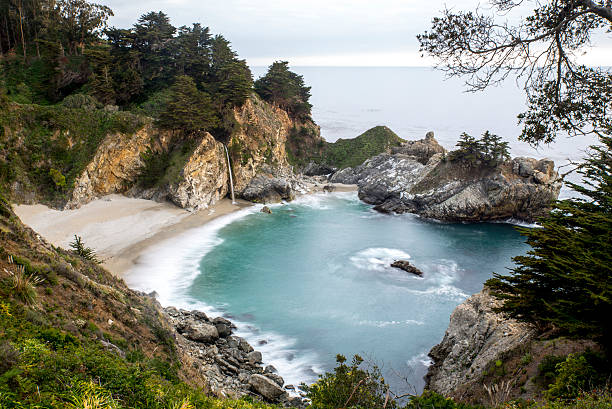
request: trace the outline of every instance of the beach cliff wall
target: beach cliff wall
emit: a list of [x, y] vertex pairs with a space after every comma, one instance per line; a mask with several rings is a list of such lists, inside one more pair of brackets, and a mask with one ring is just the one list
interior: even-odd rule
[[174, 176], [163, 178], [152, 186], [143, 186], [138, 182], [146, 163], [143, 157], [176, 150], [178, 136], [175, 132], [159, 130], [150, 119], [142, 128], [132, 134], [114, 133], [107, 135], [97, 149], [95, 155], [76, 181], [66, 208], [76, 208], [96, 198], [113, 193], [124, 193], [132, 196], [158, 200], [169, 200], [181, 207], [191, 210], [208, 208], [227, 195], [230, 187], [226, 148], [227, 147], [233, 174], [234, 189], [239, 196], [247, 190], [254, 179], [258, 178], [256, 187], [263, 187], [249, 200], [271, 201], [291, 198], [292, 194], [275, 194], [283, 183], [289, 185], [285, 189], [292, 192], [291, 179], [293, 173], [288, 161], [285, 146], [292, 129], [297, 126], [309, 126], [314, 130], [313, 137], [320, 138], [319, 128], [314, 123], [298, 124], [285, 111], [269, 104], [253, 93], [243, 106], [234, 110], [235, 128], [226, 146], [207, 132], [197, 136], [195, 142], [186, 156], [169, 165], [179, 169], [173, 169]]

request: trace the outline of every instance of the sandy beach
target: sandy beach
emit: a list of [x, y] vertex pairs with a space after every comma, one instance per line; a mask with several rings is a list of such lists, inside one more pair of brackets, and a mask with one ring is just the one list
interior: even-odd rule
[[229, 199], [223, 199], [211, 208], [191, 213], [170, 203], [160, 203], [149, 200], [130, 198], [119, 195], [109, 195], [93, 201], [77, 209], [60, 211], [41, 205], [15, 205], [14, 210], [22, 221], [54, 245], [68, 249], [75, 235], [81, 236], [86, 246], [93, 248], [108, 270], [119, 276], [123, 276], [134, 264], [142, 252], [148, 247], [168, 239], [185, 231], [202, 225], [216, 218], [251, 205], [249, 202], [239, 201], [234, 206]]
[[[68, 249], [76, 234], [82, 238], [85, 245], [94, 249], [106, 268], [113, 273], [122, 277], [133, 267], [142, 253], [148, 248], [178, 235], [190, 229], [199, 227], [217, 218], [253, 205], [249, 202], [238, 199], [234, 205], [230, 199], [223, 199], [210, 208], [194, 212], [189, 212], [170, 203], [161, 203], [150, 200], [131, 198], [116, 194], [100, 198], [73, 210], [56, 210], [43, 205], [13, 205], [14, 210], [21, 220], [55, 246]], [[356, 185], [333, 184], [336, 192], [356, 191]], [[310, 184], [308, 194], [322, 192], [324, 184]]]

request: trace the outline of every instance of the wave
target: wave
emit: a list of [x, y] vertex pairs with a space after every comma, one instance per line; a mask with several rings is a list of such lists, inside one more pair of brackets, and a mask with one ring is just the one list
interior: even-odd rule
[[[340, 205], [347, 201], [352, 202], [359, 202], [357, 192], [353, 191], [347, 192], [321, 192], [299, 196], [295, 200], [291, 202], [291, 206], [302, 206], [318, 210], [328, 210], [336, 208]], [[275, 207], [282, 206], [282, 204], [273, 205]]]
[[350, 260], [356, 267], [373, 271], [396, 271], [390, 266], [395, 260], [402, 259], [410, 259], [410, 255], [402, 250], [389, 248], [369, 248], [359, 252], [350, 258]]
[[[401, 249], [383, 248], [369, 248], [359, 252], [350, 258], [351, 264], [360, 269], [385, 273], [384, 279], [388, 280], [387, 285], [395, 285], [414, 295], [438, 296], [459, 302], [465, 300], [469, 295], [459, 288], [452, 284], [459, 278], [460, 272], [458, 264], [451, 260], [442, 259], [432, 263], [418, 266], [425, 272], [424, 277], [417, 277], [392, 267], [391, 262], [400, 259], [411, 259], [411, 255]], [[415, 282], [420, 284], [415, 289]]]
[[419, 366], [430, 367], [433, 363], [433, 362], [429, 356], [424, 352], [422, 352], [412, 357], [406, 361], [406, 364], [411, 368], [415, 368]]
[[541, 224], [535, 223], [531, 223], [517, 219], [516, 219], [511, 218], [506, 220], [493, 222], [494, 223], [509, 224], [521, 227], [530, 228], [542, 228]]
[[178, 299], [177, 295], [190, 287], [193, 282], [200, 273], [199, 264], [202, 258], [215, 247], [223, 242], [218, 233], [221, 229], [231, 223], [261, 210], [262, 205], [256, 205], [215, 219], [198, 228], [191, 229], [178, 236], [150, 247], [147, 252], [139, 257], [135, 265], [125, 277], [126, 283], [132, 288], [146, 292], [155, 291], [158, 295], [158, 299], [162, 305], [168, 305]]
[[425, 324], [424, 322], [415, 320], [407, 319], [409, 320], [403, 320], [395, 321], [397, 320], [386, 321], [364, 320], [357, 322], [357, 325], [366, 326], [371, 326], [375, 327], [382, 328], [390, 326], [407, 325], [418, 325], [420, 326]]

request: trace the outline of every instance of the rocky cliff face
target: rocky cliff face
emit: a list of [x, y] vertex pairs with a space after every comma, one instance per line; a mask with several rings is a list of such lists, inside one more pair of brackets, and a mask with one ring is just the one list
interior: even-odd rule
[[239, 126], [238, 130], [232, 137], [229, 146], [232, 162], [232, 166], [236, 192], [242, 192], [264, 165], [270, 168], [288, 168], [288, 164], [285, 149], [285, 144], [293, 123], [286, 112], [267, 103], [254, 94], [241, 108], [235, 110], [235, 118]]
[[150, 122], [141, 129], [133, 134], [124, 134], [118, 133], [108, 135], [99, 146], [93, 159], [76, 181], [71, 197], [65, 208], [73, 208], [78, 207], [98, 197], [114, 193], [122, 193], [128, 190], [138, 175], [143, 164], [141, 156], [147, 149], [151, 148], [155, 140], [159, 149], [165, 149], [171, 138], [171, 134], [162, 132], [154, 128]]
[[447, 396], [462, 397], [463, 391], [472, 388], [482, 389], [482, 378], [490, 363], [495, 361], [502, 354], [529, 342], [535, 337], [536, 331], [529, 325], [512, 320], [506, 319], [501, 315], [492, 311], [494, 307], [499, 306], [499, 302], [484, 289], [459, 305], [451, 315], [449, 325], [441, 343], [432, 348], [429, 354], [434, 363], [430, 368], [426, 378], [426, 388]]
[[[169, 200], [183, 208], [194, 210], [210, 207], [226, 195], [229, 189], [229, 176], [225, 149], [222, 143], [216, 140], [208, 132], [202, 135], [193, 151], [180, 166], [177, 176], [152, 188], [144, 189], [136, 183], [143, 166], [142, 154], [148, 151], [158, 152], [170, 150], [175, 142], [171, 132], [160, 131], [150, 123], [132, 135], [118, 134], [108, 135], [99, 147], [93, 159], [76, 182], [67, 208], [77, 207], [98, 197], [114, 193], [127, 193], [134, 196], [157, 200]], [[235, 191], [250, 200], [267, 202], [293, 199], [295, 186], [285, 149], [286, 142], [292, 130], [296, 125], [285, 112], [263, 101], [254, 94], [241, 108], [235, 110], [236, 129], [229, 143], [229, 154], [231, 159]]]
[[516, 158], [494, 167], [483, 165], [468, 165], [462, 162], [445, 160], [445, 150], [430, 136], [423, 140], [410, 143], [396, 149], [396, 153], [379, 155], [354, 168], [345, 169], [333, 175], [330, 180], [333, 182], [359, 184], [359, 199], [376, 206], [378, 211], [401, 213], [409, 212], [430, 218], [447, 221], [478, 221], [516, 219], [532, 221], [545, 214], [551, 204], [558, 196], [561, 184], [552, 161], [527, 158]]
[[157, 186], [147, 189], [142, 189], [139, 185], [135, 185], [128, 193], [133, 196], [160, 201], [167, 200], [172, 202], [178, 206], [192, 211], [207, 208], [213, 205], [227, 194], [229, 187], [229, 177], [226, 152], [222, 143], [215, 140], [211, 133], [205, 133], [198, 139], [194, 149], [180, 165], [177, 176], [161, 183]]
[[601, 351], [601, 346], [590, 340], [556, 337], [553, 330], [543, 334], [531, 325], [513, 320], [493, 311], [501, 302], [491, 295], [486, 288], [472, 296], [454, 310], [444, 337], [440, 343], [432, 348], [429, 354], [433, 361], [426, 376], [426, 388], [461, 401], [483, 404], [494, 407], [500, 402], [516, 399], [543, 399], [543, 393], [549, 386], [540, 369], [540, 363], [554, 356], [565, 358], [568, 354], [581, 353], [587, 350]]

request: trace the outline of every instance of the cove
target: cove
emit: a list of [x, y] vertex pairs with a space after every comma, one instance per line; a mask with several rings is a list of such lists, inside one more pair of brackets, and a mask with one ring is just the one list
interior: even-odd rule
[[[417, 392], [423, 389], [429, 349], [441, 340], [453, 309], [470, 295], [481, 290], [483, 283], [495, 272], [503, 272], [512, 265], [511, 257], [525, 253], [528, 247], [518, 232], [510, 224], [445, 224], [424, 220], [412, 215], [387, 215], [378, 213], [358, 200], [356, 193], [306, 195], [291, 203], [273, 206], [271, 215], [251, 211], [216, 230], [214, 240], [186, 248], [193, 270], [184, 272], [190, 279], [173, 291], [167, 302], [175, 305], [190, 300], [190, 304], [227, 316], [238, 324], [238, 335], [246, 337], [256, 349], [262, 351], [265, 363], [274, 365], [289, 385], [315, 381], [318, 373], [334, 368], [336, 354], [352, 355], [358, 353], [381, 366], [386, 379], [395, 390], [409, 390], [406, 380]], [[407, 259], [425, 273], [421, 279], [389, 266], [396, 259]]]

